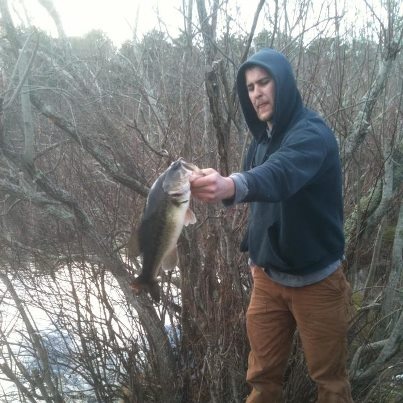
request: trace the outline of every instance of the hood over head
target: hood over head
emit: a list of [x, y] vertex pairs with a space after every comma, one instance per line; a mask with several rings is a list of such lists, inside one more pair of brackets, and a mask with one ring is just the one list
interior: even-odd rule
[[268, 123], [260, 121], [250, 100], [246, 84], [245, 75], [245, 71], [249, 68], [257, 66], [266, 70], [271, 76], [275, 84], [275, 102], [273, 118], [273, 133], [281, 132], [285, 130], [303, 108], [301, 96], [297, 88], [293, 70], [287, 58], [281, 53], [272, 49], [264, 48], [253, 55], [240, 66], [237, 76], [237, 89], [240, 102], [247, 125], [255, 138], [259, 138], [265, 131]]

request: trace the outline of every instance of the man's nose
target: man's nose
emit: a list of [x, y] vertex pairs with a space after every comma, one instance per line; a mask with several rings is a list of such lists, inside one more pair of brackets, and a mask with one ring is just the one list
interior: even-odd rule
[[262, 93], [261, 89], [257, 86], [256, 85], [253, 91], [252, 96], [255, 99], [259, 99], [257, 98], [261, 97]]

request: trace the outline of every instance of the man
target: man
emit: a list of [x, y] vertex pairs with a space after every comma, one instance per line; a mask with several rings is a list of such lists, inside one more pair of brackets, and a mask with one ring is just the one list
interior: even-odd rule
[[353, 402], [346, 369], [346, 338], [351, 291], [341, 267], [344, 251], [342, 181], [337, 142], [333, 133], [318, 115], [303, 105], [290, 63], [282, 54], [270, 49], [263, 49], [248, 59], [239, 69], [237, 79], [237, 91], [246, 122], [253, 136], [244, 165], [244, 171], [224, 177], [213, 169], [203, 169], [205, 176], [192, 178], [191, 188], [193, 196], [202, 201], [211, 202], [223, 201], [227, 205], [243, 202], [250, 203], [247, 234], [240, 248], [249, 252], [250, 262], [254, 285], [247, 314], [247, 331], [251, 349], [248, 363], [247, 380], [252, 387], [247, 403], [273, 403], [282, 401], [282, 383], [295, 329], [299, 332], [310, 376], [317, 383], [319, 403]]

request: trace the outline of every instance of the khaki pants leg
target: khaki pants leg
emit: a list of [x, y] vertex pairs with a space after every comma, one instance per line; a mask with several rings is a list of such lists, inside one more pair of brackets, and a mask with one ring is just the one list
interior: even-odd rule
[[247, 331], [251, 349], [249, 356], [247, 376], [247, 381], [252, 387], [252, 391], [247, 399], [247, 403], [282, 403], [283, 378], [291, 347], [293, 335], [295, 331], [295, 321], [288, 307], [289, 303], [284, 294], [285, 288], [275, 283], [266, 275], [262, 269], [255, 266], [251, 268], [254, 282], [251, 298], [247, 313]]
[[336, 272], [319, 283], [299, 289], [293, 289], [293, 298], [292, 309], [298, 328], [310, 376], [318, 386], [318, 403], [352, 403], [351, 390], [346, 368], [347, 350], [347, 334], [351, 310], [351, 289], [340, 267]]

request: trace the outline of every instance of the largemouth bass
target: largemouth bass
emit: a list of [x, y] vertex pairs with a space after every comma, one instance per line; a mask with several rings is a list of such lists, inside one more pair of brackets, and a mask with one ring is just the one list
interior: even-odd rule
[[177, 242], [184, 226], [196, 223], [196, 218], [193, 212], [189, 207], [190, 195], [190, 185], [189, 178], [193, 172], [201, 172], [196, 166], [186, 162], [181, 158], [171, 164], [168, 169], [159, 176], [150, 189], [142, 218], [138, 230], [133, 232], [128, 243], [128, 254], [131, 259], [142, 256], [142, 272], [131, 285], [136, 295], [143, 290], [147, 291], [156, 302], [160, 302], [160, 290], [157, 279], [160, 268], [164, 270], [171, 270], [178, 265]]

